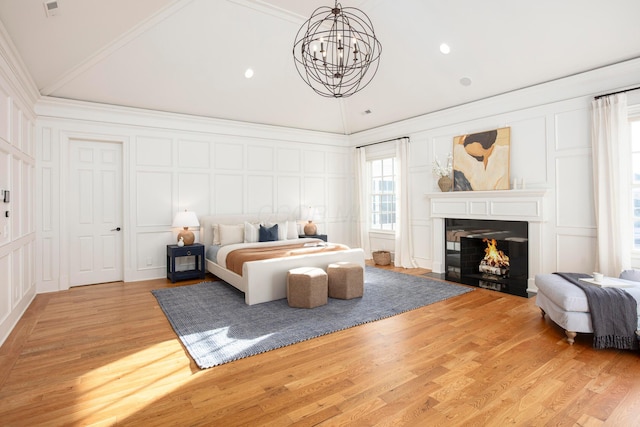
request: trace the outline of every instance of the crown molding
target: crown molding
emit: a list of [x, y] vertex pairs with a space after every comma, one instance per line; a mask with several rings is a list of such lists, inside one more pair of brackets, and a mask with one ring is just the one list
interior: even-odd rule
[[261, 0], [228, 0], [229, 2], [275, 17], [294, 24], [300, 25], [308, 19], [300, 15], [278, 7]]
[[583, 97], [588, 100], [599, 94], [630, 88], [640, 84], [640, 57], [543, 83], [512, 91], [469, 103], [456, 106], [360, 132], [351, 135], [350, 144], [356, 146], [396, 137], [400, 135], [408, 135], [455, 124], [472, 119], [476, 120], [549, 104]]
[[4, 63], [0, 65], [0, 71], [13, 93], [13, 98], [17, 97], [30, 113], [33, 114], [34, 105], [41, 96], [34, 81], [10, 37], [3, 23], [0, 20], [0, 58], [2, 58]]
[[172, 131], [197, 132], [222, 135], [261, 139], [268, 139], [300, 143], [320, 144], [325, 146], [348, 147], [348, 137], [344, 135], [276, 126], [213, 118], [119, 106], [43, 96], [34, 107], [40, 121], [55, 120], [77, 121], [97, 124], [142, 127]]

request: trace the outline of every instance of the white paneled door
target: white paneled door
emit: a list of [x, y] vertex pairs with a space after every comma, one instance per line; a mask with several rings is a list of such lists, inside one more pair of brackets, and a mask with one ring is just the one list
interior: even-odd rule
[[109, 282], [123, 280], [122, 181], [122, 146], [118, 143], [75, 140], [71, 140], [69, 145], [70, 155], [68, 219], [69, 223], [70, 272], [69, 285], [74, 286]]

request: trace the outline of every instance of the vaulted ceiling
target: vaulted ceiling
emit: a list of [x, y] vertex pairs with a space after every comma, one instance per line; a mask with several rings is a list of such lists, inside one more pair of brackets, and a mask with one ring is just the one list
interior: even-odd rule
[[[41, 95], [343, 134], [350, 134], [619, 62], [640, 57], [640, 0], [540, 0], [533, 2], [506, 0], [458, 0], [452, 1], [420, 0], [341, 0], [343, 7], [358, 7], [368, 15], [382, 44], [380, 69], [370, 85], [349, 98], [324, 98], [314, 93], [296, 73], [291, 50], [298, 29], [317, 7], [334, 5], [329, 0], [58, 0], [57, 14], [47, 18], [42, 0], [0, 0], [0, 19]], [[442, 42], [452, 47], [448, 56], [438, 51]], [[254, 78], [244, 78], [246, 68], [254, 69]], [[472, 81], [470, 85], [460, 84], [463, 77]]]

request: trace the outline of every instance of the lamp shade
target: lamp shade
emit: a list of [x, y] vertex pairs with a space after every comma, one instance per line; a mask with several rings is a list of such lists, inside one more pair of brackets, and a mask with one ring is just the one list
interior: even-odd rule
[[316, 215], [316, 210], [314, 207], [310, 206], [306, 206], [302, 211], [302, 219], [308, 221], [314, 220]]
[[199, 222], [195, 213], [195, 212], [186, 210], [182, 212], [178, 212], [175, 217], [172, 224], [173, 227], [181, 227], [184, 229], [177, 235], [178, 243], [181, 239], [185, 245], [190, 245], [194, 243], [195, 239], [194, 233], [188, 230], [189, 227], [199, 227]]
[[172, 226], [175, 227], [197, 227], [200, 225], [197, 217], [194, 211], [185, 211], [177, 213], [173, 221]]

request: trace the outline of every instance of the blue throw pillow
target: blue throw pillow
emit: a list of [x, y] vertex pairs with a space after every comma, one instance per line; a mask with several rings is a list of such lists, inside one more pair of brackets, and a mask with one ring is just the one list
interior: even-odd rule
[[271, 227], [266, 227], [260, 224], [259, 235], [259, 242], [276, 241], [278, 240], [278, 224], [276, 224]]

